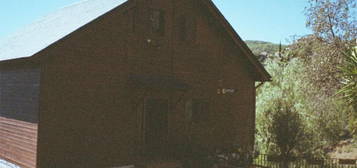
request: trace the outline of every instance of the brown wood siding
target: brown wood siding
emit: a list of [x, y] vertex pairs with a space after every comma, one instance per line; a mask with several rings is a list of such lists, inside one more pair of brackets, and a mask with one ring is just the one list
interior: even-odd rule
[[48, 56], [49, 60], [43, 68], [41, 76], [41, 107], [39, 129], [38, 168], [61, 167], [108, 167], [126, 164], [136, 158], [134, 154], [137, 135], [136, 114], [131, 111], [128, 100], [130, 96], [125, 87], [127, 83], [127, 56], [128, 26], [125, 21], [131, 12], [119, 7], [111, 12], [78, 30], [70, 36], [60, 41], [49, 49], [41, 53]]
[[[124, 10], [116, 9], [85, 26], [40, 53], [49, 58], [42, 69], [41, 84], [41, 106], [39, 132], [38, 168], [59, 167], [101, 167], [132, 163], [144, 152], [145, 116], [145, 100], [152, 98], [169, 99], [168, 127], [169, 131], [168, 140], [170, 147], [176, 147], [187, 142], [189, 136], [199, 144], [212, 148], [232, 145], [238, 143], [242, 146], [252, 146], [251, 134], [254, 109], [254, 82], [252, 70], [247, 67], [249, 63], [240, 50], [221, 30], [219, 26], [215, 26], [211, 16], [203, 9], [199, 8], [193, 0], [172, 1], [162, 0], [153, 0], [149, 1], [137, 0], [135, 6], [130, 6]], [[190, 85], [191, 89], [187, 91], [179, 91], [171, 89], [155, 88], [131, 85], [129, 79], [130, 75], [159, 76], [171, 76]], [[189, 121], [185, 108], [186, 102], [197, 98], [201, 98], [210, 100], [209, 120], [203, 124], [195, 124]], [[178, 42], [176, 19], [183, 15], [190, 17], [195, 17], [197, 24], [197, 33], [195, 42]], [[158, 36], [150, 32], [149, 11], [153, 8], [163, 9], [165, 16], [165, 35]], [[217, 89], [234, 88], [238, 91], [231, 95], [217, 95]], [[134, 23], [130, 27], [127, 23]]]
[[[197, 29], [196, 39], [195, 43], [176, 43], [175, 50], [174, 72], [178, 78], [188, 82], [193, 86], [192, 90], [184, 96], [184, 101], [180, 102], [179, 106], [184, 106], [184, 102], [193, 98], [207, 98], [211, 100], [210, 119], [206, 124], [199, 125], [195, 124], [191, 125], [188, 129], [198, 142], [200, 144], [206, 144], [209, 148], [222, 147], [228, 147], [234, 144], [238, 144], [243, 147], [252, 146], [250, 130], [254, 130], [254, 125], [250, 125], [247, 121], [254, 121], [253, 115], [255, 112], [255, 103], [251, 99], [255, 97], [254, 90], [254, 81], [252, 73], [248, 67], [249, 61], [244, 58], [243, 54], [222, 31], [219, 26], [215, 25], [211, 15], [198, 5], [193, 11], [192, 6], [196, 3], [191, 4], [186, 2], [178, 5], [176, 9], [178, 15], [185, 14], [188, 18], [195, 17]], [[230, 88], [236, 89], [235, 94], [217, 94], [217, 89]], [[184, 128], [183, 122], [172, 122], [178, 130]], [[182, 135], [174, 134], [172, 139], [183, 139]], [[182, 113], [178, 110], [175, 114]], [[178, 120], [178, 117], [173, 120]], [[179, 117], [186, 117], [182, 115]]]
[[3, 117], [0, 117], [0, 158], [8, 161], [18, 165], [24, 168], [36, 168], [36, 163], [37, 141], [37, 124], [7, 118]]

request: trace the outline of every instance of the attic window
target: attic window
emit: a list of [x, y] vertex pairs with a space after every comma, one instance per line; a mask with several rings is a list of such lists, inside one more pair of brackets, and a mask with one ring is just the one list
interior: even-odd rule
[[162, 10], [156, 9], [152, 9], [151, 12], [150, 21], [151, 19], [151, 28], [153, 33], [158, 33], [156, 34], [164, 35], [165, 31], [165, 21], [164, 12]]
[[178, 35], [178, 39], [182, 42], [194, 42], [196, 39], [196, 21], [194, 17], [186, 17], [185, 15], [181, 15], [183, 16], [178, 17], [177, 21], [177, 25], [178, 31], [177, 29]]
[[136, 27], [135, 29], [136, 19], [136, 8], [132, 8], [131, 13], [130, 11], [131, 18], [128, 18], [132, 20], [128, 23], [131, 23], [128, 25], [130, 29], [128, 29], [132, 31], [130, 32], [135, 32]]
[[125, 13], [125, 17], [127, 20], [128, 21], [124, 23], [128, 31], [131, 33], [135, 32], [135, 28], [136, 16], [136, 8], [131, 8], [131, 9], [125, 12], [124, 15]]
[[187, 23], [186, 23], [187, 21], [185, 16], [180, 16], [178, 19], [178, 26], [177, 26], [179, 30], [178, 31], [178, 37], [180, 41], [186, 41], [187, 37]]

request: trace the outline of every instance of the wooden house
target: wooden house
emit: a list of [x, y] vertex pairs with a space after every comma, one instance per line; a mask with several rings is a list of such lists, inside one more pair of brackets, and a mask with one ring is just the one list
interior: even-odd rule
[[24, 168], [59, 168], [110, 167], [136, 163], [144, 159], [169, 156], [188, 144], [196, 144], [212, 150], [231, 146], [237, 144], [243, 147], [252, 148], [254, 143], [255, 117], [255, 83], [270, 81], [270, 76], [223, 16], [210, 0], [87, 0], [66, 7], [44, 18], [25, 28], [0, 46], [0, 125], [0, 158], [19, 165]]

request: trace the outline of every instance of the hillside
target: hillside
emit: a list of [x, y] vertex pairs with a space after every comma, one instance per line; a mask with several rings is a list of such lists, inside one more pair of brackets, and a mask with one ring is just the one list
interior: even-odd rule
[[[265, 58], [268, 56], [275, 55], [279, 50], [279, 44], [275, 44], [270, 42], [261, 41], [253, 40], [249, 40], [245, 41], [248, 46], [252, 51], [254, 55], [258, 56], [260, 60], [264, 60], [264, 56]], [[282, 45], [282, 49], [283, 49], [287, 47], [286, 45]]]

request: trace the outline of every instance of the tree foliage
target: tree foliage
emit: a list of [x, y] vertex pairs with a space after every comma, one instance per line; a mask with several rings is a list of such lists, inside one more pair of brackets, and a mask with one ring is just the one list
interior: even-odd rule
[[[357, 1], [349, 0], [309, 0], [309, 5], [306, 9], [307, 22], [307, 26], [313, 30], [313, 34], [298, 39], [288, 46], [284, 48], [280, 54], [269, 57], [264, 63], [267, 70], [273, 77], [273, 81], [260, 87], [257, 91], [257, 138], [259, 149], [264, 153], [268, 152], [281, 153], [292, 150], [294, 154], [320, 156], [325, 154], [324, 148], [332, 145], [349, 136], [347, 127], [351, 130], [357, 130], [357, 114], [352, 112], [349, 104], [355, 105], [355, 112], [357, 108], [356, 101], [357, 90], [356, 83], [356, 71], [357, 60], [356, 55], [350, 54], [346, 57], [346, 51], [353, 46], [357, 36], [356, 7]], [[340, 99], [337, 94], [339, 90], [343, 94], [345, 99]], [[293, 143], [294, 137], [299, 139], [299, 143]], [[280, 130], [279, 127], [284, 127], [288, 130]], [[290, 127], [290, 122], [296, 128]], [[293, 144], [294, 148], [286, 145]], [[295, 129], [292, 135], [290, 130]], [[352, 120], [350, 115], [354, 113]], [[297, 130], [303, 130], [301, 133]], [[353, 124], [348, 125], [349, 122]]]
[[342, 72], [342, 77], [344, 86], [340, 91], [341, 94], [343, 94], [343, 98], [351, 105], [357, 110], [357, 48], [355, 49], [351, 49], [345, 56], [345, 61], [344, 65], [340, 68]]
[[349, 48], [353, 45], [357, 35], [356, 5], [357, 1], [351, 0], [309, 0], [309, 5], [306, 9], [307, 22], [307, 26], [313, 30], [314, 34], [295, 43], [302, 46], [299, 47], [311, 49], [309, 52], [299, 53], [298, 57], [303, 57], [310, 63], [308, 67], [311, 75], [310, 82], [320, 89], [319, 96], [331, 96], [335, 95], [337, 90], [339, 90], [342, 86], [340, 74], [340, 70], [338, 69], [338, 65], [341, 65], [344, 59], [344, 54], [348, 48]]
[[356, 1], [352, 0], [309, 0], [309, 5], [306, 9], [306, 13], [307, 19], [306, 25], [312, 29], [316, 37], [327, 43], [334, 44], [338, 48], [343, 47], [342, 43], [348, 43], [354, 40], [357, 34], [357, 30], [356, 27], [357, 23], [356, 16]]
[[[295, 147], [290, 154], [296, 155], [323, 156], [325, 147], [335, 143], [341, 139], [341, 133], [346, 127], [348, 118], [344, 109], [344, 103], [340, 101], [335, 97], [323, 96], [325, 97], [318, 97], [313, 95], [321, 91], [307, 80], [310, 77], [308, 65], [303, 59], [298, 57], [285, 61], [280, 61], [283, 59], [273, 58], [266, 60], [266, 68], [273, 78], [272, 82], [267, 83], [258, 89], [257, 102], [257, 139], [260, 151], [264, 153], [282, 153], [278, 144], [283, 141], [290, 142], [287, 140], [278, 140], [277, 138], [297, 138], [300, 143], [295, 143]], [[295, 131], [296, 135], [290, 135], [291, 131], [287, 132], [282, 131], [277, 134], [277, 128], [284, 125], [276, 121], [285, 118], [295, 118], [291, 121], [289, 126], [296, 126], [296, 128], [285, 128], [289, 130], [296, 129], [303, 130], [303, 132]], [[287, 51], [283, 54], [283, 58], [292, 51]], [[290, 115], [284, 115], [288, 111]]]
[[352, 131], [353, 135], [357, 133], [357, 47], [355, 47], [345, 54], [345, 60], [344, 64], [340, 68], [342, 72], [342, 80], [343, 86], [338, 92], [347, 103], [351, 108], [352, 106], [353, 112], [350, 114], [351, 118], [350, 123], [350, 127]]
[[[248, 40], [246, 41], [245, 41], [250, 49], [251, 49], [256, 56], [259, 56], [260, 54], [265, 53], [268, 55], [273, 55], [277, 52], [279, 51], [279, 45], [274, 43], [261, 41]], [[286, 48], [286, 45], [282, 45], [282, 48]]]
[[[277, 59], [272, 58], [272, 59], [267, 60], [267, 70], [269, 71], [273, 78], [272, 82], [266, 84], [258, 89], [257, 106], [257, 128], [258, 134], [257, 138], [260, 149], [263, 153], [279, 152], [282, 154], [289, 154], [292, 148], [286, 146], [295, 146], [297, 150], [299, 146], [296, 141], [303, 142], [304, 136], [301, 135], [301, 127], [308, 122], [305, 122], [308, 117], [304, 111], [304, 104], [306, 104], [302, 88], [306, 87], [306, 83], [302, 77], [304, 73], [303, 63], [300, 59], [293, 59], [288, 62], [282, 62]], [[291, 134], [294, 128], [300, 131], [294, 131], [295, 135]], [[293, 120], [286, 124], [284, 120], [290, 121], [291, 117]], [[284, 124], [290, 126], [284, 128]], [[286, 133], [284, 129], [290, 130]], [[289, 138], [284, 140], [278, 138]], [[289, 145], [282, 143], [284, 142], [289, 144]]]
[[266, 112], [271, 115], [272, 121], [268, 129], [271, 134], [272, 143], [275, 144], [281, 156], [285, 158], [289, 158], [297, 147], [305, 140], [304, 133], [305, 135], [303, 122], [301, 118], [299, 113], [295, 111], [293, 104], [286, 102], [279, 102], [273, 108]]

